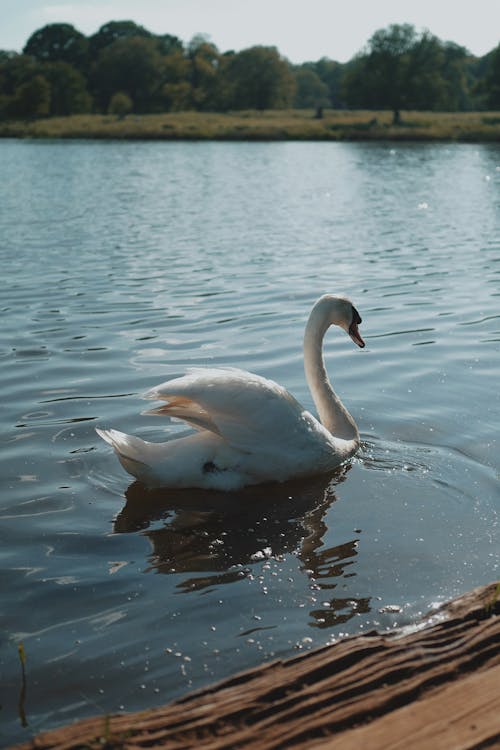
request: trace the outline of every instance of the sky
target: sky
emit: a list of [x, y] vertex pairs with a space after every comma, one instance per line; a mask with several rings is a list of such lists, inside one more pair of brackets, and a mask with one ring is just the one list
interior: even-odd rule
[[231, 49], [237, 51], [256, 44], [273, 45], [294, 64], [326, 57], [344, 63], [361, 50], [374, 32], [393, 23], [411, 23], [419, 30], [427, 29], [444, 41], [451, 41], [463, 46], [477, 56], [483, 56], [500, 43], [500, 0], [367, 0], [0, 0], [0, 49], [21, 51], [31, 33], [47, 24], [63, 22], [71, 24], [88, 36], [109, 20], [132, 20], [157, 34], [168, 33], [178, 36], [185, 43], [198, 33], [206, 34], [222, 53]]

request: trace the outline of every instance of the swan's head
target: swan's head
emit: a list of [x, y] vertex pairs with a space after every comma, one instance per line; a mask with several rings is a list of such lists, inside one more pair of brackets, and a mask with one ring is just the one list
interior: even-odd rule
[[361, 317], [351, 301], [348, 297], [337, 295], [325, 295], [318, 301], [317, 306], [320, 308], [328, 326], [335, 325], [341, 327], [360, 348], [364, 347], [365, 343], [359, 331], [358, 327], [362, 321]]

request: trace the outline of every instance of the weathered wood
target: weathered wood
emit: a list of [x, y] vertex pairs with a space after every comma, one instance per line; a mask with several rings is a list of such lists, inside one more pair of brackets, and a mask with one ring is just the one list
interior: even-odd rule
[[467, 750], [491, 745], [500, 730], [500, 665], [479, 673], [466, 676], [405, 707], [389, 713], [367, 725], [342, 733], [339, 737], [314, 745], [314, 750], [379, 750], [416, 750], [422, 748], [431, 748], [435, 750]]
[[490, 584], [460, 598], [431, 614], [419, 628], [387, 635], [370, 634], [347, 638], [339, 643], [250, 670], [160, 708], [119, 716], [94, 718], [39, 735], [33, 741], [17, 747], [21, 750], [75, 750], [79, 748], [123, 748], [137, 750], [144, 748], [224, 750], [288, 749], [349, 750], [356, 748], [394, 750], [477, 748], [500, 746], [500, 584]]

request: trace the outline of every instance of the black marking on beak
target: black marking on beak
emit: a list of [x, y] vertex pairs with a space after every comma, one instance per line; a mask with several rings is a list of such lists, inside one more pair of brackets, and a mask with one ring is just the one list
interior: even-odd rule
[[353, 305], [352, 308], [353, 317], [352, 321], [357, 325], [358, 325], [362, 323], [362, 319], [357, 310]]
[[358, 312], [354, 306], [352, 306], [352, 321], [349, 327], [348, 331], [351, 338], [360, 348], [365, 348], [365, 343], [360, 333], [359, 334], [358, 326], [362, 321], [361, 317]]

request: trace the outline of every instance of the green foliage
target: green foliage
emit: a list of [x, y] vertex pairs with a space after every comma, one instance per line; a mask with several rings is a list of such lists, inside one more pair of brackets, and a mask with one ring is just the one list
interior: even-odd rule
[[183, 53], [183, 46], [182, 42], [178, 37], [168, 34], [164, 34], [156, 37], [160, 53], [168, 56], [177, 53]]
[[346, 98], [350, 104], [391, 109], [394, 114], [394, 122], [398, 120], [400, 109], [405, 106], [408, 94], [409, 70], [411, 66], [410, 53], [416, 41], [416, 33], [413, 26], [406, 24], [404, 25], [392, 25], [388, 28], [377, 31], [369, 40], [367, 52], [359, 56], [346, 79]]
[[23, 55], [15, 55], [5, 59], [0, 64], [0, 90], [4, 96], [12, 96], [15, 92], [18, 86], [26, 82], [35, 75], [40, 72], [40, 66], [31, 57]]
[[87, 90], [85, 78], [80, 72], [67, 63], [61, 62], [54, 62], [43, 65], [43, 74], [50, 85], [51, 93], [49, 113], [52, 116], [63, 116], [91, 112], [91, 98]]
[[133, 107], [132, 99], [124, 92], [117, 92], [112, 97], [108, 109], [108, 114], [115, 115], [122, 119], [129, 113], [132, 111]]
[[233, 55], [227, 60], [224, 69], [224, 95], [226, 99], [226, 108], [231, 109], [255, 109], [260, 110], [286, 108], [292, 104], [295, 91], [295, 82], [288, 63], [279, 53], [275, 47], [254, 46]]
[[196, 35], [188, 45], [187, 56], [188, 63], [187, 70], [187, 80], [191, 86], [191, 108], [202, 110], [209, 109], [214, 97], [217, 83], [220, 54], [215, 46], [203, 35]]
[[50, 108], [51, 91], [50, 85], [44, 76], [40, 75], [36, 75], [29, 80], [19, 85], [10, 103], [10, 111], [14, 117], [29, 118], [45, 117], [49, 114]]
[[410, 24], [393, 25], [375, 32], [361, 53], [344, 65], [326, 57], [294, 67], [273, 47], [257, 45], [238, 52], [230, 51], [223, 53], [204, 35], [197, 35], [185, 46], [178, 37], [168, 34], [156, 35], [131, 20], [107, 22], [93, 35], [87, 38], [70, 24], [60, 23], [46, 25], [32, 34], [25, 45], [23, 55], [0, 50], [0, 118], [62, 116], [90, 112], [110, 112], [121, 117], [131, 104], [133, 111], [140, 113], [199, 111], [267, 110], [294, 107], [314, 110], [351, 107], [392, 111], [394, 124], [399, 122], [401, 110], [465, 111], [500, 106], [500, 46], [481, 59], [474, 58], [462, 47], [439, 39], [426, 31], [420, 33]]
[[165, 111], [179, 112], [188, 110], [192, 108], [193, 100], [193, 92], [191, 84], [186, 81], [178, 81], [180, 82], [166, 83], [162, 88], [161, 93]]
[[500, 43], [492, 52], [489, 59], [485, 80], [485, 87], [487, 92], [486, 97], [488, 106], [492, 108], [498, 108], [500, 105]]
[[301, 66], [295, 72], [295, 83], [296, 89], [295, 93], [294, 106], [298, 108], [311, 108], [326, 107], [330, 104], [328, 86], [324, 83], [316, 72], [307, 66]]
[[190, 79], [191, 63], [182, 50], [174, 49], [171, 54], [167, 55], [164, 59], [164, 82], [161, 88], [160, 97], [162, 108], [166, 111], [178, 111], [190, 109], [193, 105], [192, 85]]
[[347, 65], [343, 65], [330, 59], [324, 57], [314, 63], [309, 62], [305, 63], [303, 67], [307, 67], [314, 71], [328, 88], [329, 105], [338, 108], [343, 107], [343, 102], [341, 93], [342, 81]]
[[472, 60], [465, 48], [452, 42], [448, 42], [443, 45], [442, 77], [443, 75], [445, 85], [442, 100], [438, 108], [449, 111], [465, 111], [473, 109], [475, 104], [472, 92], [474, 87], [472, 71]]
[[162, 68], [163, 62], [162, 57], [157, 48], [155, 40], [141, 36], [119, 38], [101, 51], [92, 73], [92, 78], [94, 93], [97, 103], [103, 110], [107, 110], [112, 96], [118, 91], [122, 91], [128, 94], [134, 103], [137, 112], [148, 111], [154, 104], [161, 86], [163, 72]]
[[85, 36], [69, 24], [62, 23], [48, 24], [32, 34], [23, 50], [24, 54], [32, 56], [40, 62], [54, 62], [59, 61], [67, 63], [82, 71], [86, 68], [89, 43]]
[[[91, 98], [87, 89], [87, 82], [83, 74], [67, 63], [63, 62], [51, 62], [37, 63], [32, 57], [25, 55], [17, 55], [0, 63], [0, 116], [25, 117], [38, 117], [50, 115], [67, 115], [91, 111]], [[32, 96], [33, 102], [29, 101]]]
[[127, 20], [123, 21], [112, 21], [105, 24], [93, 35], [89, 39], [89, 51], [92, 58], [96, 58], [101, 51], [115, 42], [120, 39], [127, 39], [133, 37], [137, 37], [152, 38], [152, 34], [148, 30], [132, 21]]
[[445, 44], [426, 31], [418, 35], [413, 26], [405, 24], [391, 26], [376, 32], [369, 41], [367, 49], [352, 62], [343, 82], [345, 98], [349, 105], [373, 108], [382, 107], [393, 111], [393, 122], [398, 123], [400, 109], [435, 110], [448, 110], [469, 109], [471, 104], [467, 80], [466, 69], [468, 58], [465, 49], [449, 43]]

